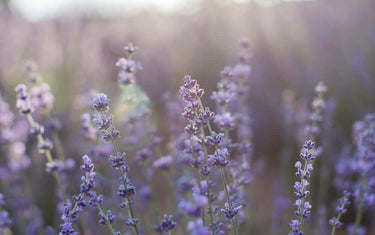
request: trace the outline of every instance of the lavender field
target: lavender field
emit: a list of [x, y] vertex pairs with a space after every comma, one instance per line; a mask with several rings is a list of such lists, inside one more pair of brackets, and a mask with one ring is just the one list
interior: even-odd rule
[[151, 234], [184, 235], [375, 235], [375, 2], [371, 0], [212, 0], [176, 1], [173, 10], [161, 9], [168, 1], [94, 1], [89, 6], [86, 0], [69, 1], [69, 8], [57, 7], [57, 1], [37, 7], [41, 1], [37, 0], [32, 4], [24, 0], [0, 0], [0, 234], [82, 235], [136, 235]]

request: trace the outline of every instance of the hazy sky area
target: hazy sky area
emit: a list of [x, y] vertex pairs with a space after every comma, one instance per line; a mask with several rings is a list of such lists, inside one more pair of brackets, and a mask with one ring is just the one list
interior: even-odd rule
[[[162, 13], [170, 13], [183, 10], [189, 13], [197, 9], [202, 0], [11, 0], [10, 3], [12, 9], [19, 12], [30, 20], [36, 20], [46, 18], [54, 17], [75, 12], [80, 12], [88, 14], [97, 14], [105, 16], [108, 15], [135, 14], [140, 11], [145, 10], [150, 10], [154, 11], [156, 10]], [[263, 6], [270, 6], [285, 1], [306, 1], [304, 0], [252, 0], [254, 1]], [[223, 0], [223, 3], [228, 2], [246, 3], [252, 1], [250, 0]]]

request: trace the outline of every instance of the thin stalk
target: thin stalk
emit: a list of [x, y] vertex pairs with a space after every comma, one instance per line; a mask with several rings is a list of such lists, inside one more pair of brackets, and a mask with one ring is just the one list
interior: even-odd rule
[[[224, 170], [223, 168], [220, 168], [220, 171], [222, 179], [224, 186], [226, 197], [229, 209], [232, 210], [232, 205], [229, 194], [227, 187], [227, 182]], [[233, 227], [234, 234], [237, 235], [238, 235], [237, 227], [235, 222], [234, 218], [231, 218], [232, 223]]]
[[[131, 201], [129, 197], [126, 197], [128, 210], [129, 217], [133, 220], [135, 218], [133, 209], [131, 203]], [[120, 172], [121, 178], [121, 179], [126, 189], [128, 186], [128, 184], [125, 178], [126, 178], [126, 173], [122, 170], [124, 169], [121, 168], [117, 169]], [[116, 155], [118, 153], [118, 149], [115, 141], [112, 138], [111, 142]], [[133, 227], [134, 230], [137, 235], [139, 235], [139, 233], [138, 228], [136, 223]]]
[[105, 213], [104, 212], [100, 205], [98, 203], [97, 207], [104, 219], [105, 219], [107, 226], [106, 226], [110, 234], [113, 234], [113, 230], [114, 231], [112, 226], [110, 222], [107, 217], [107, 214]]
[[[67, 196], [64, 189], [60, 179], [57, 173], [58, 172], [53, 171], [53, 175], [57, 183], [59, 189], [62, 194], [64, 202], [65, 201], [67, 201]], [[46, 158], [49, 163], [53, 163], [53, 158], [50, 150], [46, 149], [48, 150], [44, 150], [44, 155], [45, 153]], [[29, 112], [26, 116], [32, 128], [36, 126], [36, 123], [30, 113]], [[41, 143], [41, 144], [45, 142], [45, 140], [43, 136], [39, 133], [37, 136], [38, 142]]]
[[[130, 218], [133, 219], [135, 218], [134, 213], [132, 206], [132, 205], [131, 201], [129, 197], [126, 197], [127, 201], [127, 204], [129, 215]], [[125, 178], [125, 174], [121, 168], [120, 171], [121, 178], [126, 189], [128, 186], [128, 184]], [[134, 230], [137, 235], [139, 235], [139, 233], [138, 228], [136, 223], [133, 227]]]
[[368, 181], [364, 178], [363, 177], [361, 187], [360, 200], [358, 209], [356, 215], [354, 228], [352, 233], [351, 234], [351, 235], [355, 235], [356, 234], [361, 222], [363, 214], [363, 209], [364, 197], [364, 193], [367, 182]]
[[[334, 226], [332, 226], [331, 235], [335, 235], [336, 227]], [[341, 215], [340, 213], [337, 217], [338, 222], [339, 221], [341, 216]]]
[[[201, 184], [202, 178], [199, 172], [198, 168], [194, 168], [196, 169], [196, 173], [198, 178], [198, 184], [200, 192], [202, 192], [202, 188]], [[202, 210], [202, 221], [205, 226], [205, 207], [203, 207]]]
[[[303, 214], [304, 206], [304, 201], [305, 197], [303, 197], [299, 200], [301, 200], [301, 204], [299, 214], [300, 212], [300, 216], [299, 220], [301, 228], [300, 231], [303, 232], [304, 228], [304, 219], [302, 215]], [[305, 159], [304, 162], [304, 167], [303, 172], [306, 172], [308, 163], [308, 160]], [[302, 186], [303, 183], [303, 177], [301, 177], [301, 181], [300, 182]]]
[[[209, 204], [209, 208], [210, 220], [211, 224], [210, 227], [213, 235], [214, 233], [215, 235], [214, 222], [213, 213], [211, 197], [210, 189], [209, 184], [209, 178], [206, 174], [205, 178], [207, 186], [207, 196]], [[207, 164], [208, 155], [208, 151], [206, 146], [202, 143], [202, 147], [204, 152], [205, 160], [204, 158], [204, 163]], [[206, 138], [205, 137], [205, 131], [203, 125], [200, 129], [202, 141], [205, 142]], [[203, 105], [200, 99], [198, 99], [200, 106], [201, 109], [204, 110]], [[211, 134], [212, 131], [210, 126], [209, 126], [209, 122], [206, 122], [209, 128]], [[196, 111], [196, 115], [198, 118], [198, 115]], [[198, 173], [200, 179], [200, 175], [198, 171]], [[203, 213], [205, 213], [204, 210]], [[201, 188], [200, 189], [201, 191]]]
[[[215, 234], [214, 227], [213, 228], [214, 222], [213, 213], [211, 197], [210, 189], [209, 184], [209, 179], [208, 175], [206, 176], [205, 176], [207, 187], [207, 194], [209, 205], [209, 210], [211, 226], [210, 225], [213, 234]], [[203, 144], [203, 148], [205, 157], [205, 164], [207, 163], [208, 155], [207, 147]], [[204, 143], [205, 141], [205, 133], [203, 127], [201, 127], [201, 135], [203, 139]]]
[[[224, 170], [223, 168], [220, 168], [220, 170], [225, 191], [228, 205], [230, 210], [232, 210], [232, 205], [230, 199], [229, 193], [227, 187], [227, 182]], [[238, 232], [235, 220], [233, 219], [235, 218], [231, 218], [233, 229], [235, 235], [238, 235]], [[209, 121], [206, 121], [206, 124], [211, 135], [213, 134], [213, 130], [212, 129]], [[204, 110], [203, 104], [201, 100], [202, 99], [198, 99], [199, 104], [201, 109]], [[201, 131], [204, 142], [205, 141], [205, 137], [204, 130], [205, 129], [201, 128]], [[207, 148], [205, 148], [205, 155], [207, 156], [206, 161], [207, 161], [208, 156], [207, 152]], [[207, 190], [209, 190], [208, 180], [207, 183]], [[215, 145], [215, 151], [218, 149], [217, 145]], [[210, 199], [209, 197], [209, 201], [210, 203]], [[211, 210], [211, 206], [210, 204], [210, 208]], [[225, 135], [228, 136], [228, 135], [229, 134]]]

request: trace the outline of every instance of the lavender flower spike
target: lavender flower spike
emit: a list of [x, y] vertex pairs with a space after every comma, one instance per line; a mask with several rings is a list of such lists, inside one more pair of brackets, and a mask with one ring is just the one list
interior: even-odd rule
[[38, 142], [38, 146], [39, 152], [44, 154], [48, 162], [47, 166], [47, 170], [52, 170], [53, 175], [63, 196], [63, 199], [66, 200], [67, 198], [65, 192], [65, 190], [62, 185], [61, 181], [57, 172], [58, 167], [54, 167], [59, 164], [53, 157], [51, 151], [53, 147], [53, 143], [49, 140], [43, 137], [44, 131], [43, 126], [35, 121], [31, 114], [35, 111], [34, 105], [32, 104], [32, 100], [31, 96], [27, 90], [27, 86], [23, 84], [19, 84], [15, 89], [17, 93], [17, 99], [16, 106], [24, 116], [25, 115], [31, 127], [31, 133], [37, 136]]
[[[137, 225], [139, 220], [135, 217], [134, 212], [132, 208], [132, 203], [131, 196], [135, 194], [135, 187], [131, 183], [128, 177], [129, 167], [126, 162], [126, 153], [119, 151], [116, 144], [115, 140], [120, 138], [120, 132], [114, 128], [113, 123], [113, 116], [108, 113], [110, 109], [109, 100], [106, 94], [100, 93], [94, 97], [92, 101], [92, 105], [96, 112], [93, 116], [93, 121], [96, 125], [97, 129], [101, 132], [102, 136], [104, 142], [109, 142], [113, 145], [114, 154], [109, 155], [109, 160], [113, 168], [118, 171], [121, 177], [121, 182], [118, 188], [117, 195], [123, 198], [123, 202], [121, 203], [121, 207], [127, 207], [129, 212], [129, 217], [126, 221], [125, 224], [132, 226], [134, 230], [137, 235], [139, 234], [138, 225]], [[112, 218], [105, 217], [105, 213], [101, 211], [101, 215], [103, 219], [107, 218], [108, 222]]]
[[169, 233], [169, 231], [173, 229], [175, 227], [176, 223], [176, 222], [173, 221], [173, 217], [172, 215], [168, 216], [166, 213], [164, 216], [164, 221], [163, 219], [160, 225], [160, 230], [167, 233], [168, 235]]
[[311, 163], [315, 158], [315, 150], [314, 152], [315, 143], [309, 140], [304, 143], [300, 156], [304, 162], [303, 166], [300, 160], [296, 162], [295, 166], [297, 169], [296, 176], [301, 180], [295, 182], [294, 186], [295, 190], [294, 194], [297, 198], [294, 205], [298, 208], [295, 213], [299, 218], [299, 220], [293, 220], [290, 224], [292, 230], [289, 235], [303, 235], [303, 225], [304, 219], [310, 216], [312, 205], [307, 201], [304, 200], [310, 195], [310, 191], [308, 189], [309, 182], [308, 181], [311, 175], [311, 171], [313, 170], [312, 163]]
[[336, 228], [340, 227], [344, 224], [340, 221], [341, 216], [347, 212], [347, 208], [350, 204], [350, 202], [351, 192], [345, 191], [344, 190], [343, 197], [338, 200], [339, 203], [337, 207], [336, 206], [336, 211], [338, 215], [335, 217], [333, 217], [329, 220], [329, 224], [332, 226], [331, 235], [334, 235], [335, 233]]

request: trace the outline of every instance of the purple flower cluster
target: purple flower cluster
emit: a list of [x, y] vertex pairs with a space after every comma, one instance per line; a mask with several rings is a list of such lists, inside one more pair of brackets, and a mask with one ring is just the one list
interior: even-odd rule
[[[101, 219], [99, 221], [100, 224], [110, 224], [114, 221], [114, 217], [109, 210], [108, 214], [104, 214], [102, 209], [101, 204], [103, 200], [103, 196], [96, 193], [95, 189], [96, 183], [95, 179], [96, 173], [94, 170], [95, 166], [91, 158], [86, 155], [82, 156], [83, 162], [80, 168], [83, 173], [81, 180], [80, 193], [73, 197], [74, 207], [72, 204], [68, 203], [64, 205], [63, 215], [61, 217], [64, 223], [60, 225], [60, 234], [69, 234], [73, 235], [78, 234], [73, 227], [73, 223], [78, 220], [78, 212], [82, 211], [87, 205], [98, 208]], [[110, 230], [113, 231], [113, 230], [110, 226]]]
[[294, 205], [298, 208], [294, 213], [301, 219], [297, 220], [292, 220], [291, 224], [292, 230], [289, 234], [292, 235], [303, 234], [303, 231], [299, 231], [299, 225], [303, 224], [303, 220], [307, 218], [311, 213], [312, 206], [309, 201], [305, 201], [310, 194], [310, 191], [308, 190], [309, 180], [313, 169], [312, 165], [312, 161], [314, 160], [316, 156], [314, 152], [315, 143], [308, 140], [304, 144], [299, 157], [303, 160], [303, 164], [299, 161], [296, 162], [295, 166], [297, 169], [296, 176], [301, 180], [295, 182], [294, 186], [295, 190], [294, 194], [297, 198]]
[[[191, 80], [190, 75], [184, 78], [185, 84], [179, 89], [184, 99], [187, 104], [182, 115], [188, 122], [185, 128], [185, 132], [190, 135], [189, 142], [190, 146], [185, 149], [185, 153], [190, 156], [191, 162], [191, 166], [196, 169], [198, 179], [199, 193], [194, 194], [196, 203], [200, 201], [196, 199], [199, 195], [206, 195], [208, 202], [208, 209], [211, 222], [210, 226], [213, 233], [221, 233], [221, 229], [219, 225], [219, 221], [214, 222], [214, 214], [216, 210], [213, 209], [213, 203], [216, 198], [212, 193], [213, 188], [210, 186], [214, 184], [208, 179], [213, 171], [209, 165], [216, 167], [220, 170], [221, 180], [224, 186], [224, 190], [226, 201], [226, 206], [221, 210], [224, 214], [226, 218], [232, 222], [232, 227], [235, 233], [238, 233], [235, 218], [242, 206], [234, 207], [234, 202], [229, 193], [231, 188], [226, 178], [225, 169], [229, 162], [229, 152], [227, 148], [223, 146], [222, 140], [226, 136], [222, 133], [217, 134], [211, 127], [210, 121], [216, 118], [215, 114], [210, 111], [208, 107], [204, 107], [201, 100], [204, 90], [199, 87], [196, 80]], [[217, 98], [223, 94], [217, 94], [212, 95]], [[207, 191], [205, 194], [203, 188], [204, 184]], [[206, 181], [200, 181], [202, 175]], [[206, 136], [206, 130], [210, 135]], [[208, 153], [213, 150], [212, 154]], [[221, 102], [225, 105], [226, 102]], [[199, 205], [205, 205], [204, 203]]]
[[[27, 66], [29, 73], [29, 89], [24, 83], [17, 86], [17, 107], [30, 125], [30, 135], [22, 134], [22, 126], [13, 114], [9, 105], [0, 96], [0, 152], [6, 156], [3, 160], [6, 167], [0, 166], [0, 182], [8, 203], [4, 205], [3, 197], [0, 193], [0, 233], [12, 229], [17, 234], [23, 229], [31, 234], [39, 234], [44, 228], [46, 234], [75, 235], [82, 233], [103, 234], [106, 229], [108, 234], [148, 234], [156, 231], [164, 234], [221, 235], [232, 233], [236, 235], [248, 233], [247, 229], [259, 220], [256, 213], [257, 189], [249, 190], [259, 168], [253, 158], [253, 144], [257, 154], [263, 154], [259, 139], [253, 137], [252, 117], [258, 114], [250, 108], [259, 108], [251, 99], [254, 79], [250, 79], [251, 71], [250, 61], [252, 57], [249, 42], [240, 41], [241, 50], [235, 65], [223, 69], [217, 87], [210, 97], [216, 105], [215, 109], [205, 106], [203, 102], [205, 92], [195, 80], [186, 75], [179, 90], [182, 100], [170, 95], [162, 96], [155, 106], [162, 111], [154, 116], [148, 97], [136, 82], [136, 74], [141, 68], [140, 64], [131, 58], [138, 48], [129, 43], [124, 49], [125, 58], [120, 58], [116, 64], [121, 70], [119, 74], [120, 103], [113, 109], [106, 93], [95, 93], [89, 106], [95, 111], [92, 115], [83, 111], [80, 130], [71, 124], [71, 119], [80, 117], [74, 112], [61, 122], [50, 117], [54, 99], [49, 86], [36, 71], [36, 64], [29, 62]], [[327, 226], [315, 230], [316, 234], [327, 233], [328, 207], [328, 192], [325, 201], [311, 197], [311, 191], [323, 189], [310, 179], [315, 171], [327, 178], [327, 188], [331, 180], [330, 167], [324, 168], [328, 161], [313, 165], [322, 150], [318, 143], [327, 149], [325, 102], [323, 98], [328, 88], [320, 81], [314, 90], [316, 94], [311, 105], [312, 112], [308, 112], [308, 105], [299, 108], [290, 93], [285, 94], [283, 107], [285, 114], [284, 127], [287, 133], [282, 155], [291, 157], [295, 147], [294, 131], [303, 125], [308, 137], [300, 150], [299, 159], [295, 163], [294, 202], [296, 218], [285, 224], [289, 214], [284, 212], [292, 204], [283, 191], [290, 178], [283, 177], [290, 167], [291, 158], [283, 157], [284, 164], [277, 173], [276, 187], [272, 196], [277, 200], [266, 202], [273, 206], [272, 227], [259, 229], [260, 234], [267, 230], [274, 235], [289, 228], [289, 235], [306, 235], [312, 226], [305, 226], [307, 219], [313, 216], [312, 204], [318, 204], [317, 212], [312, 221], [318, 225], [322, 221]], [[354, 155], [349, 147], [343, 152], [344, 158], [334, 160], [338, 178], [334, 183], [340, 185], [340, 191], [346, 189], [353, 193], [345, 191], [336, 208], [337, 215], [329, 220], [334, 235], [336, 229], [343, 225], [342, 217], [349, 209], [352, 193], [356, 215], [354, 224], [347, 226], [351, 235], [364, 234], [368, 226], [361, 226], [363, 215], [374, 213], [375, 193], [375, 114], [369, 114], [362, 120], [355, 123], [353, 129], [353, 138], [356, 149]], [[36, 169], [41, 160], [32, 158], [33, 168], [25, 169], [32, 163], [27, 155], [33, 155], [32, 146], [36, 141], [32, 136], [38, 140], [38, 150], [47, 157], [46, 171], [54, 176], [62, 198], [49, 198], [56, 207], [52, 212], [60, 213], [61, 220], [58, 233], [50, 225], [57, 222], [42, 210], [48, 202], [34, 203], [31, 199], [42, 186], [27, 188], [25, 178], [30, 176], [30, 182], [39, 181], [47, 173]], [[65, 174], [69, 170], [74, 169], [74, 161], [64, 157], [69, 156], [82, 156], [81, 174]], [[71, 191], [76, 186], [76, 193], [70, 198], [65, 194]], [[137, 102], [139, 96], [147, 97], [147, 102]], [[119, 120], [114, 119], [113, 110], [120, 114]], [[58, 130], [66, 138], [60, 141]], [[269, 149], [272, 154], [277, 154], [278, 149]], [[259, 179], [260, 185], [268, 179]], [[165, 217], [160, 221], [161, 210]], [[82, 135], [77, 138], [76, 133], [80, 131]], [[329, 153], [335, 154], [333, 147]], [[25, 192], [23, 197], [17, 196]]]
[[170, 233], [167, 233], [171, 230], [176, 226], [176, 222], [173, 221], [173, 216], [171, 215], [169, 216], [166, 214], [165, 213], [164, 218], [161, 222], [159, 227], [155, 228], [156, 231], [161, 232], [165, 232], [168, 234]]
[[139, 49], [131, 43], [128, 44], [128, 45], [124, 47], [124, 52], [126, 56], [126, 58], [121, 58], [117, 60], [116, 66], [121, 68], [121, 69], [118, 75], [118, 80], [120, 84], [124, 85], [131, 84], [135, 84], [136, 82], [135, 75], [137, 71], [142, 70], [142, 67], [140, 63], [131, 59], [131, 56]]
[[343, 197], [338, 200], [338, 204], [336, 208], [336, 211], [338, 215], [336, 217], [332, 217], [329, 221], [329, 223], [332, 227], [336, 227], [337, 228], [342, 226], [343, 224], [340, 220], [341, 216], [347, 212], [347, 209], [350, 204], [350, 202], [351, 192], [345, 191], [344, 190]]
[[[127, 207], [129, 212], [129, 217], [126, 221], [125, 224], [133, 227], [137, 235], [139, 233], [138, 229], [138, 225], [139, 219], [135, 217], [134, 212], [132, 208], [132, 203], [131, 196], [135, 194], [135, 188], [128, 177], [129, 167], [125, 160], [126, 153], [122, 152], [119, 152], [115, 140], [120, 138], [120, 132], [114, 128], [113, 123], [113, 116], [108, 113], [110, 109], [109, 100], [106, 94], [100, 93], [93, 98], [92, 105], [96, 112], [93, 116], [93, 122], [96, 124], [97, 128], [101, 133], [103, 137], [104, 142], [111, 142], [115, 153], [110, 155], [109, 160], [112, 167], [120, 173], [121, 178], [121, 182], [118, 188], [117, 195], [124, 199], [121, 204], [121, 208]], [[101, 212], [102, 217], [104, 218], [104, 212]]]
[[307, 127], [307, 135], [310, 138], [315, 140], [320, 135], [321, 131], [320, 123], [321, 124], [323, 120], [323, 113], [326, 106], [326, 104], [323, 98], [325, 93], [327, 92], [327, 88], [324, 83], [321, 81], [316, 85], [315, 90], [316, 97], [313, 100], [311, 106], [313, 111], [314, 112], [310, 113], [309, 119], [309, 123]]

